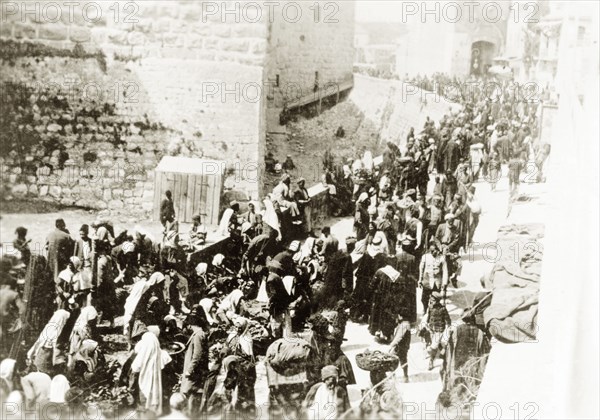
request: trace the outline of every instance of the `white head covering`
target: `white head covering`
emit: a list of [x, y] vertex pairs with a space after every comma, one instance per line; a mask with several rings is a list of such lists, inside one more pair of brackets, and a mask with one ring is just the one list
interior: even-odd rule
[[81, 331], [86, 328], [87, 324], [91, 321], [97, 318], [98, 314], [97, 310], [92, 306], [88, 306], [83, 308], [82, 308], [79, 316], [77, 319], [75, 324], [73, 328], [73, 332]]
[[276, 211], [271, 200], [266, 198], [263, 201], [265, 209], [263, 216], [263, 220], [265, 224], [266, 224], [278, 232], [278, 236], [277, 239], [281, 240], [282, 236], [281, 233], [279, 221]]
[[68, 379], [63, 375], [56, 375], [52, 380], [50, 387], [50, 392], [49, 401], [53, 403], [65, 403], [65, 396], [66, 392], [70, 389], [70, 385]]
[[212, 299], [208, 298], [203, 298], [205, 299], [200, 300], [199, 304], [202, 308], [204, 311], [207, 320], [209, 324], [214, 324], [215, 320], [214, 319], [210, 313], [211, 309], [214, 307], [214, 303]]
[[14, 389], [13, 379], [14, 371], [16, 360], [7, 358], [0, 363], [0, 379], [4, 380], [9, 389], [9, 392]]
[[241, 227], [241, 233], [246, 233], [250, 228], [251, 230], [252, 224], [249, 222], [244, 222]]
[[203, 262], [202, 262], [198, 264], [195, 269], [197, 275], [200, 276], [205, 275], [207, 272], [208, 264]]
[[32, 372], [21, 378], [21, 385], [26, 399], [29, 404], [46, 401], [49, 395], [51, 382], [52, 382], [51, 378], [46, 374], [41, 372]]
[[212, 265], [217, 267], [221, 266], [225, 258], [223, 254], [217, 254], [213, 257], [212, 264]]
[[224, 211], [224, 212], [220, 222], [219, 225], [217, 232], [222, 236], [229, 236], [229, 224], [230, 220], [234, 213], [233, 209], [229, 208]]
[[135, 357], [132, 363], [131, 368], [132, 372], [139, 373], [138, 382], [140, 393], [144, 396], [146, 401], [145, 408], [152, 411], [162, 413], [162, 393], [163, 395], [161, 372], [163, 368], [168, 362], [163, 356], [157, 336], [153, 333], [149, 331], [142, 335], [141, 340], [135, 345]]
[[33, 360], [41, 345], [46, 348], [54, 348], [55, 345], [58, 338], [62, 332], [63, 328], [70, 316], [69, 312], [60, 308], [59, 310], [55, 311], [53, 315], [40, 334], [38, 339], [29, 351], [27, 355], [28, 359]]
[[152, 286], [156, 284], [158, 284], [164, 281], [165, 279], [165, 275], [159, 272], [154, 272], [147, 281], [147, 286]]
[[230, 311], [235, 313], [238, 305], [243, 296], [243, 292], [239, 289], [235, 289], [228, 295], [224, 298], [219, 307], [226, 312]]

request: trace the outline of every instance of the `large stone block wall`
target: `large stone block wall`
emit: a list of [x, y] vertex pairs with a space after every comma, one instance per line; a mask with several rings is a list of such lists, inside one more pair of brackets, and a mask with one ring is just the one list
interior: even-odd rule
[[286, 19], [280, 19], [272, 23], [267, 67], [269, 83], [274, 84], [279, 74], [279, 87], [273, 89], [274, 95], [267, 105], [271, 108], [281, 109], [288, 103], [299, 97], [305, 96], [314, 92], [317, 71], [318, 73], [318, 85], [322, 87], [339, 84], [352, 78], [354, 55], [354, 30], [355, 6], [354, 2], [338, 2], [319, 1], [315, 2], [282, 2], [282, 11], [285, 10]]
[[[139, 214], [148, 211], [152, 208], [153, 170], [167, 148], [165, 139], [178, 134], [151, 119], [134, 104], [114, 101], [115, 80], [133, 79], [122, 65], [114, 65], [105, 75], [95, 58], [37, 56], [15, 58], [10, 65], [3, 61], [1, 78], [3, 94], [0, 109], [2, 148], [0, 162], [2, 197], [38, 198], [64, 205], [118, 211], [129, 209]], [[62, 50], [46, 49], [39, 53], [51, 55]], [[138, 92], [139, 101], [146, 101], [146, 92]], [[91, 87], [86, 94], [83, 86]], [[71, 84], [65, 86], [65, 79]]]
[[[0, 82], [29, 86], [35, 83], [34, 94], [44, 94], [49, 86], [59, 95], [67, 96], [71, 118], [91, 97], [96, 106], [107, 104], [115, 107], [112, 115], [102, 115], [123, 130], [119, 137], [124, 143], [116, 147], [87, 131], [76, 141], [72, 139], [71, 124], [61, 122], [59, 131], [47, 131], [53, 117], [51, 112], [32, 126], [63, 145], [69, 155], [66, 161], [52, 167], [57, 171], [85, 172], [90, 164], [100, 164], [122, 175], [129, 170], [136, 173], [134, 187], [121, 176], [87, 186], [85, 199], [72, 195], [73, 189], [58, 184], [63, 176], [37, 176], [47, 171], [50, 158], [58, 161], [59, 147], [43, 156], [29, 153], [22, 156], [19, 150], [2, 158], [3, 187], [12, 190], [11, 195], [41, 195], [58, 202], [115, 210], [149, 210], [154, 167], [165, 153], [225, 160], [232, 167], [239, 168], [229, 187], [257, 197], [260, 182], [258, 166], [263, 153], [265, 133], [265, 104], [260, 97], [263, 82], [268, 30], [265, 20], [253, 23], [238, 20], [235, 15], [207, 14], [202, 2], [81, 2], [71, 11], [64, 2], [1, 2], [1, 29]], [[28, 48], [3, 48], [10, 41], [47, 47], [51, 52], [28, 53]], [[100, 132], [108, 122], [83, 118], [79, 123], [84, 126], [95, 125]], [[3, 111], [16, 111], [16, 103], [3, 102]], [[97, 153], [95, 162], [83, 161], [85, 152]], [[79, 87], [89, 87], [86, 92], [71, 90], [73, 77]], [[24, 125], [5, 117], [3, 130], [12, 125]], [[98, 52], [100, 59], [89, 58]], [[54, 5], [63, 6], [58, 13]], [[20, 177], [26, 171], [28, 179]], [[106, 178], [106, 170], [99, 177]]]
[[[225, 192], [237, 198], [259, 199], [267, 126], [267, 107], [282, 107], [287, 101], [313, 91], [315, 84], [315, 72], [319, 72], [319, 86], [352, 78], [354, 11], [353, 2], [282, 2], [272, 6], [258, 2], [261, 17], [255, 20], [256, 8], [247, 8], [248, 2], [157, 1], [81, 2], [44, 1], [18, 2], [0, 0], [0, 82], [34, 97], [29, 101], [3, 101], [2, 131], [6, 132], [2, 145], [13, 145], [1, 154], [3, 195], [40, 197], [67, 205], [73, 204], [99, 209], [149, 212], [152, 200], [153, 169], [165, 154], [225, 160], [231, 169], [225, 181]], [[35, 130], [43, 147], [14, 147], [30, 130]], [[54, 97], [65, 97], [66, 105], [52, 113]], [[20, 114], [18, 107], [34, 107], [40, 108]], [[271, 90], [277, 74], [281, 87]]]
[[379, 133], [381, 143], [391, 141], [403, 145], [410, 128], [414, 127], [417, 133], [421, 131], [428, 116], [432, 121], [439, 121], [444, 115], [460, 109], [459, 105], [431, 92], [427, 92], [400, 81], [375, 78], [361, 75], [355, 75], [354, 86], [349, 98], [373, 125], [375, 131]]

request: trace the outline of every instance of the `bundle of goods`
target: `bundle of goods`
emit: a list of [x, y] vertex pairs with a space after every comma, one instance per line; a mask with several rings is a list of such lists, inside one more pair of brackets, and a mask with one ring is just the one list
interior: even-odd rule
[[260, 302], [256, 300], [246, 300], [245, 303], [245, 309], [247, 316], [251, 319], [263, 318], [268, 319], [269, 317], [269, 313], [267, 308], [266, 303]]
[[286, 376], [291, 376], [306, 371], [308, 364], [308, 360], [312, 350], [310, 344], [306, 341], [302, 339], [286, 339], [282, 338], [277, 340], [271, 344], [267, 350], [265, 361], [276, 373]]
[[252, 337], [253, 343], [253, 351], [255, 356], [261, 355], [265, 355], [268, 347], [272, 341], [267, 330], [264, 325], [257, 320], [250, 320], [248, 330]]
[[384, 353], [378, 350], [374, 351], [367, 350], [364, 352], [356, 355], [356, 362], [358, 367], [367, 371], [383, 371], [381, 372], [395, 371], [399, 364], [399, 358], [392, 354]]

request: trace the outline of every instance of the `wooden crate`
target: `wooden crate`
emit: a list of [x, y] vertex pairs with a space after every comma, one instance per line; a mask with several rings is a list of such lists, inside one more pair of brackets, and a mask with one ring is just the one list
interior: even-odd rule
[[200, 214], [205, 225], [218, 225], [220, 204], [226, 162], [193, 158], [175, 157], [166, 156], [162, 159], [155, 171], [154, 200], [154, 213], [153, 217], [156, 221], [160, 219], [160, 203], [164, 199], [166, 190], [171, 190], [177, 221], [191, 224], [193, 215]]

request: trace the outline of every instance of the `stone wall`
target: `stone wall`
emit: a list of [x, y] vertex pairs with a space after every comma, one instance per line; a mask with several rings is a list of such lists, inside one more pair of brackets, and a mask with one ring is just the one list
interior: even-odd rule
[[[68, 206], [74, 205], [89, 208], [119, 210], [127, 208], [142, 211], [150, 210], [152, 205], [153, 170], [167, 147], [164, 139], [177, 134], [138, 111], [136, 104], [114, 101], [112, 89], [116, 80], [133, 80], [122, 65], [114, 65], [105, 75], [96, 58], [62, 58], [53, 55], [65, 50], [48, 48], [38, 51], [26, 43], [41, 55], [17, 57], [13, 65], [2, 62], [3, 97], [0, 106], [1, 135], [1, 162], [3, 197], [38, 198]], [[101, 100], [87, 100], [87, 95], [97, 94]], [[140, 99], [145, 97], [145, 92], [139, 92]], [[82, 86], [90, 86], [88, 94]], [[72, 84], [67, 90], [65, 80]]]
[[361, 75], [355, 75], [354, 87], [348, 99], [364, 114], [364, 120], [368, 120], [379, 137], [381, 145], [390, 140], [403, 146], [410, 128], [414, 127], [417, 133], [422, 129], [427, 117], [437, 122], [451, 110], [458, 110], [460, 106], [430, 92], [424, 91], [401, 81], [375, 78]]
[[[256, 23], [236, 22], [236, 16], [213, 13], [200, 2], [79, 2], [80, 6], [71, 10], [62, 2], [13, 2], [1, 1], [1, 30], [0, 83], [12, 83], [13, 90], [41, 97], [47, 95], [66, 98], [66, 105], [52, 113], [52, 103], [47, 103], [44, 112], [30, 112], [35, 124], [21, 124], [18, 108], [33, 104], [3, 99], [2, 131], [9, 134], [3, 145], [19, 143], [17, 136], [27, 136], [27, 130], [38, 130], [54, 147], [45, 146], [45, 151], [29, 149], [24, 155], [18, 146], [2, 152], [3, 189], [13, 189], [8, 195], [39, 195], [64, 204], [76, 204], [94, 208], [148, 210], [152, 199], [153, 170], [164, 153], [226, 160], [232, 167], [240, 168], [229, 186], [256, 198], [260, 181], [257, 166], [264, 150], [265, 124], [264, 101], [260, 100], [268, 32], [264, 19]], [[105, 105], [114, 111], [108, 114], [100, 113], [99, 118], [83, 117], [77, 122], [83, 126], [80, 131], [61, 117], [76, 119], [86, 107], [104, 109]], [[102, 137], [111, 123], [118, 126], [117, 147]], [[100, 179], [90, 184], [88, 176], [80, 180], [91, 164], [111, 169], [92, 170]], [[73, 192], [75, 186], [83, 187], [85, 198]], [[54, 157], [53, 174], [45, 173]], [[16, 49], [12, 41], [21, 43]]]
[[288, 103], [296, 99], [313, 93], [316, 86], [323, 87], [332, 85], [332, 89], [339, 83], [351, 79], [354, 57], [354, 2], [334, 2], [319, 1], [315, 2], [282, 2], [282, 8], [285, 12], [286, 18], [272, 22], [271, 29], [267, 69], [270, 86], [279, 81], [279, 86], [273, 89], [273, 95], [267, 103], [270, 108], [281, 109]]
[[[317, 73], [319, 86], [351, 78], [353, 55], [354, 4], [341, 2], [283, 2], [272, 7], [262, 3], [185, 1], [101, 2], [14, 2], [0, 0], [0, 84], [11, 84], [9, 98], [34, 95], [32, 100], [4, 100], [2, 106], [2, 167], [4, 196], [39, 196], [64, 204], [103, 209], [148, 212], [152, 201], [153, 170], [164, 154], [225, 160], [231, 169], [225, 181], [225, 193], [240, 199], [259, 199], [267, 126], [267, 107], [282, 107], [286, 101], [313, 91]], [[19, 146], [21, 137], [36, 139], [43, 147]], [[66, 102], [53, 112], [53, 105], [59, 97]], [[278, 74], [280, 87], [270, 90]], [[28, 109], [36, 104], [39, 110]]]

